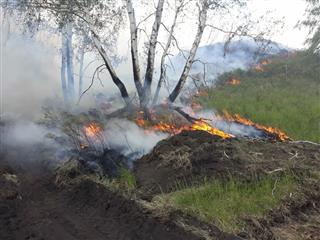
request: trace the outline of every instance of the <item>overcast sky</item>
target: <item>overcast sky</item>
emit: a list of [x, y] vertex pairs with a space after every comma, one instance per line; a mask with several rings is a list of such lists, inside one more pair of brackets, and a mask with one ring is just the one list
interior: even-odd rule
[[[307, 5], [305, 0], [248, 0], [248, 12], [252, 13], [252, 18], [261, 20], [261, 24], [267, 23], [268, 19], [272, 18], [275, 20], [283, 20], [284, 27], [281, 31], [277, 32], [271, 37], [273, 41], [279, 42], [289, 47], [294, 48], [304, 48], [304, 42], [307, 36], [307, 30], [295, 27], [300, 20], [304, 19], [304, 15], [305, 11]], [[190, 27], [184, 28], [184, 32], [180, 35], [186, 35], [191, 37], [184, 38], [184, 42], [182, 45], [187, 49], [191, 44], [193, 40], [194, 33], [196, 26], [196, 22], [192, 20], [189, 25]], [[209, 41], [206, 41], [209, 30], [203, 36], [202, 46], [208, 44], [218, 41], [223, 41], [224, 39], [218, 36], [214, 38]], [[219, 24], [220, 21], [224, 21], [225, 20], [220, 18], [212, 20], [212, 16], [207, 20]]]
[[282, 32], [276, 34], [273, 38], [273, 40], [277, 41], [286, 45], [293, 48], [300, 48], [304, 47], [304, 42], [307, 36], [307, 30], [305, 29], [300, 30], [294, 27], [298, 21], [304, 18], [304, 14], [306, 7], [306, 0], [250, 0], [249, 7], [255, 14], [260, 15], [264, 13], [267, 10], [273, 11], [274, 16], [279, 17], [279, 18], [284, 17], [284, 22], [285, 26]]

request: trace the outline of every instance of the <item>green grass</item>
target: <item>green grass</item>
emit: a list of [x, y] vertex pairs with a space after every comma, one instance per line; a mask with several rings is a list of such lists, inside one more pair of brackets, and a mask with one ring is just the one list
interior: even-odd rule
[[131, 171], [126, 168], [123, 167], [119, 169], [119, 177], [117, 178], [117, 182], [119, 182], [119, 184], [129, 190], [134, 189], [136, 186], [136, 180], [135, 176]]
[[[220, 111], [226, 110], [232, 113], [237, 113], [258, 123], [280, 128], [295, 140], [307, 140], [320, 142], [320, 57], [315, 55], [310, 55], [302, 52], [287, 59], [278, 57], [273, 59], [272, 63], [266, 66], [264, 72], [259, 72], [254, 70], [244, 71], [239, 70], [225, 74], [220, 77], [218, 87], [208, 90], [208, 96], [200, 98], [200, 102], [206, 107], [210, 108], [214, 108]], [[226, 83], [231, 77], [239, 79], [241, 81], [240, 85], [233, 86]]]
[[249, 183], [245, 183], [232, 179], [225, 183], [217, 180], [205, 183], [204, 185], [196, 187], [192, 187], [169, 194], [170, 201], [173, 203], [174, 207], [196, 216], [205, 221], [209, 222], [213, 222], [226, 231], [235, 231], [242, 228], [241, 219], [242, 216], [249, 215], [262, 216], [268, 209], [276, 207], [284, 196], [296, 190], [296, 183], [295, 178], [291, 175], [288, 174], [280, 178], [267, 177], [258, 181]]

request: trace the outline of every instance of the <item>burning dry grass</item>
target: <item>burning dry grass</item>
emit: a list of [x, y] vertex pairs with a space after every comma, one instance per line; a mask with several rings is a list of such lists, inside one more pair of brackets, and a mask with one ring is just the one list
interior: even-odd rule
[[[257, 124], [250, 120], [243, 117], [238, 114], [233, 115], [227, 112], [228, 111], [223, 111], [223, 115], [219, 115], [214, 119], [211, 120], [202, 118], [196, 118], [192, 117], [190, 122], [177, 124], [173, 122], [169, 122], [157, 121], [157, 114], [153, 113], [153, 121], [147, 121], [143, 119], [143, 114], [138, 114], [136, 121], [137, 125], [143, 128], [148, 132], [162, 132], [167, 133], [171, 135], [175, 135], [180, 133], [183, 131], [204, 131], [216, 136], [226, 139], [235, 137], [234, 135], [225, 132], [213, 126], [214, 120], [223, 121], [227, 123], [231, 123], [234, 122], [246, 126], [250, 126], [265, 133], [265, 137], [281, 141], [291, 140], [289, 136], [288, 136], [282, 131], [280, 129], [262, 125], [263, 124]], [[192, 115], [196, 115], [193, 112]]]
[[256, 128], [257, 129], [264, 131], [269, 134], [272, 135], [274, 135], [277, 139], [282, 141], [291, 140], [291, 139], [287, 134], [280, 130], [280, 129], [269, 126], [265, 126], [261, 124], [257, 124], [250, 120], [243, 117], [238, 114], [231, 114], [225, 110], [223, 112], [223, 116], [218, 116], [221, 118], [230, 122], [234, 122], [249, 126], [252, 126]]
[[307, 140], [320, 142], [320, 131], [319, 126], [320, 112], [319, 89], [319, 77], [320, 73], [319, 56], [309, 55], [305, 53], [300, 53], [293, 57], [288, 59], [274, 59], [263, 72], [259, 72], [252, 70], [246, 72], [242, 71], [237, 71], [221, 76], [220, 81], [226, 83], [230, 77], [235, 77], [241, 79], [241, 83], [238, 87], [233, 87], [228, 84], [221, 84], [217, 87], [208, 91], [208, 96], [198, 98], [205, 108], [214, 108], [221, 112], [225, 109], [229, 112], [233, 113], [237, 113], [257, 123], [271, 126], [282, 130], [288, 134], [292, 139]]
[[265, 70], [265, 66], [271, 63], [273, 61], [270, 59], [266, 59], [262, 61], [261, 62], [253, 68], [255, 69], [255, 70], [259, 72], [264, 72]]
[[230, 79], [228, 82], [229, 84], [235, 86], [240, 84], [242, 82], [240, 80], [236, 79], [232, 78], [234, 79]]

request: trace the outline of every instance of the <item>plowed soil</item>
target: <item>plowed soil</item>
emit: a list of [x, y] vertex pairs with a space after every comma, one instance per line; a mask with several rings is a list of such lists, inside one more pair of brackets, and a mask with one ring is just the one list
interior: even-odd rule
[[54, 183], [54, 174], [51, 169], [35, 159], [27, 159], [31, 155], [25, 154], [26, 158], [9, 164], [11, 159], [22, 155], [19, 153], [2, 156], [0, 162], [0, 240], [77, 240], [134, 239], [138, 240], [145, 239], [202, 239], [176, 225], [173, 221], [156, 216], [151, 212], [138, 205], [135, 201], [125, 198], [119, 194], [109, 191], [104, 187], [90, 181], [82, 181], [77, 184], [62, 188], [58, 188]]
[[[203, 132], [185, 132], [159, 143], [152, 152], [137, 161], [134, 168], [138, 184], [137, 196], [131, 199], [89, 180], [84, 180], [58, 187], [55, 183], [55, 173], [51, 166], [47, 164], [50, 154], [28, 149], [10, 149], [0, 154], [0, 240], [11, 240], [82, 240], [123, 239], [128, 240], [159, 239], [207, 239], [230, 240], [249, 239], [266, 240], [281, 239], [298, 240], [302, 239], [320, 240], [320, 196], [319, 181], [307, 182], [301, 186], [302, 199], [285, 199], [278, 208], [270, 210], [269, 215], [259, 219], [251, 216], [243, 220], [248, 224], [246, 230], [237, 236], [224, 233], [214, 226], [207, 223], [202, 223], [193, 216], [188, 216], [181, 212], [158, 213], [142, 204], [141, 196], [146, 201], [157, 193], [174, 191], [176, 182], [194, 183], [205, 177], [224, 179], [232, 174], [249, 180], [252, 175], [256, 176], [276, 173], [288, 168], [296, 173], [320, 172], [320, 150], [319, 145], [303, 142], [277, 142], [257, 140], [235, 139], [224, 140]], [[193, 230], [197, 228], [202, 234]]]

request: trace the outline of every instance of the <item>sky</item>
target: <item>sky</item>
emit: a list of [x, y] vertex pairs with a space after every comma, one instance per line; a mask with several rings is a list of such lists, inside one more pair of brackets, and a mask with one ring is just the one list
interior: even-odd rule
[[[300, 49], [304, 47], [304, 42], [307, 36], [307, 29], [300, 29], [296, 27], [298, 21], [304, 19], [304, 15], [305, 11], [307, 5], [305, 0], [249, 0], [247, 5], [248, 9], [247, 11], [252, 14], [253, 19], [260, 19], [261, 22], [266, 21], [270, 18], [282, 20], [284, 25], [282, 30], [274, 33], [272, 36], [272, 40], [283, 44], [289, 47], [294, 48]], [[195, 27], [193, 22], [189, 25], [194, 27], [188, 28], [187, 33], [184, 29], [184, 34], [189, 36], [193, 36]], [[183, 38], [184, 42], [183, 46], [190, 46], [193, 40], [192, 37]], [[200, 44], [204, 45], [212, 42], [207, 42], [205, 39], [208, 34], [208, 30], [206, 35], [205, 33], [203, 37], [204, 41]], [[224, 40], [218, 37], [213, 41], [221, 41]], [[218, 19], [211, 22], [217, 22], [221, 19]], [[208, 19], [209, 21], [212, 19]]]
[[303, 29], [299, 30], [299, 29], [295, 27], [298, 21], [304, 18], [304, 15], [306, 7], [306, 0], [249, 0], [249, 7], [255, 14], [259, 15], [263, 14], [267, 10], [272, 11], [274, 16], [280, 18], [284, 17], [283, 21], [285, 25], [283, 31], [276, 34], [272, 39], [293, 48], [299, 48], [299, 49], [304, 47], [304, 42], [307, 36], [307, 30]]

